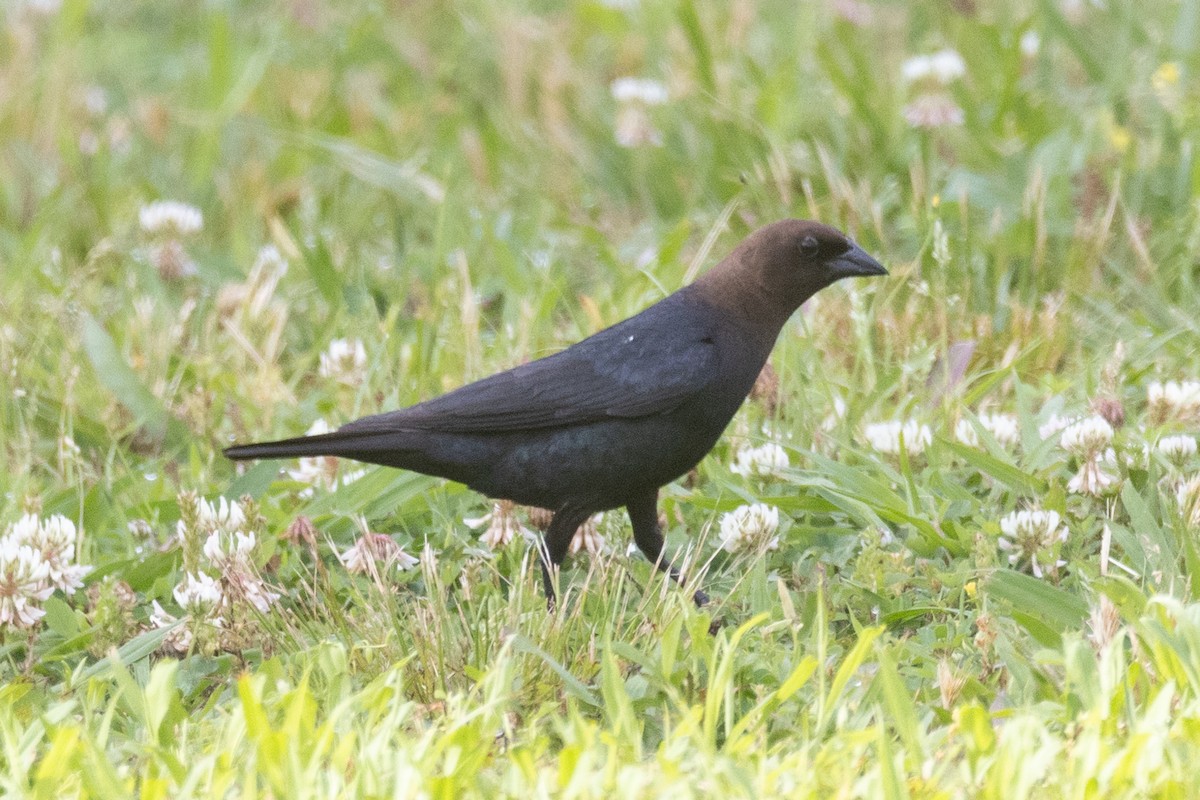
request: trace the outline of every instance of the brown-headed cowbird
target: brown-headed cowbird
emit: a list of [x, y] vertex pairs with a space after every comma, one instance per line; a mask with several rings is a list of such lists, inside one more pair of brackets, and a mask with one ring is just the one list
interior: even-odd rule
[[[577, 528], [594, 512], [626, 506], [638, 548], [661, 570], [682, 581], [665, 556], [657, 509], [658, 488], [686, 473], [709, 452], [753, 386], [784, 323], [805, 300], [842, 277], [885, 275], [887, 270], [844, 235], [828, 225], [802, 220], [784, 220], [759, 229], [699, 279], [632, 317], [555, 354], [475, 382], [412, 407], [360, 419], [327, 434], [231, 447], [224, 454], [233, 459], [338, 456], [457, 480], [482, 494], [554, 511], [541, 556], [548, 603], [554, 604], [553, 568], [562, 563]], [[697, 591], [696, 603], [707, 600]]]

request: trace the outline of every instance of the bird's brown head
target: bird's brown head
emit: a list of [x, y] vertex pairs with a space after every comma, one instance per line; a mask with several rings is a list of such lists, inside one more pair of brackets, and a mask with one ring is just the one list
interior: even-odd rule
[[757, 305], [763, 313], [772, 310], [787, 316], [816, 292], [843, 278], [849, 277], [887, 275], [886, 269], [844, 234], [832, 227], [815, 221], [788, 219], [765, 226], [747, 237], [728, 257], [702, 277], [697, 283], [706, 287], [708, 295], [722, 304], [737, 303], [751, 309]]

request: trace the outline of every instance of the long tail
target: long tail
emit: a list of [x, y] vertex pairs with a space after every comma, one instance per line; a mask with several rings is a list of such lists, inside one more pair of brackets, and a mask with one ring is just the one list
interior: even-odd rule
[[412, 437], [405, 432], [381, 433], [377, 431], [346, 431], [340, 430], [329, 433], [299, 437], [276, 441], [232, 446], [224, 450], [225, 457], [235, 460], [262, 459], [275, 459], [301, 457], [335, 456], [376, 463], [396, 462], [399, 455], [413, 450]]
[[448, 440], [435, 432], [403, 429], [356, 429], [345, 426], [334, 432], [269, 442], [233, 446], [223, 451], [228, 458], [235, 460], [331, 456], [419, 472], [450, 479], [470, 485], [495, 461], [496, 451], [477, 438], [465, 437]]

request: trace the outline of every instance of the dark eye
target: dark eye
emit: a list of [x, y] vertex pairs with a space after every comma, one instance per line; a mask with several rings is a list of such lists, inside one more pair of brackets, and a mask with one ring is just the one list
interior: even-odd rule
[[813, 258], [818, 254], [820, 247], [818, 240], [813, 235], [806, 235], [802, 240], [800, 244], [801, 253], [807, 258]]

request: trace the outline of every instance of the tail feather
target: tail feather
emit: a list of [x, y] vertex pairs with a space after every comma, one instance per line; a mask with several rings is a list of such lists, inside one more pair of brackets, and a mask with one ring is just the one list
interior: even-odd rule
[[402, 433], [383, 434], [370, 431], [346, 431], [340, 430], [329, 433], [299, 437], [276, 441], [231, 446], [223, 451], [225, 456], [233, 460], [272, 459], [331, 456], [348, 458], [379, 463], [378, 456], [385, 454], [395, 455], [411, 448], [404, 446]]
[[223, 451], [228, 458], [238, 460], [330, 456], [414, 471], [446, 478], [473, 486], [485, 474], [503, 451], [485, 437], [444, 435], [436, 432], [407, 429], [377, 430], [348, 429], [344, 426], [337, 431], [276, 441], [232, 446]]

